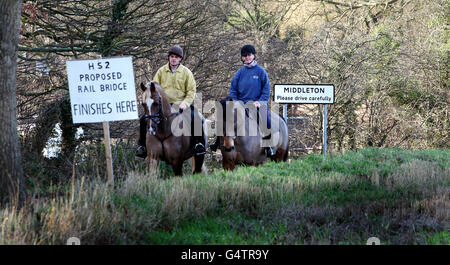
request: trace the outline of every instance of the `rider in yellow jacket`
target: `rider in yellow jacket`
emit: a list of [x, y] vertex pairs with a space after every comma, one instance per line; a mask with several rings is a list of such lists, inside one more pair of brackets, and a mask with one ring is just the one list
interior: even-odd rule
[[158, 70], [153, 79], [163, 87], [168, 97], [171, 104], [182, 105], [190, 106], [193, 102], [196, 91], [196, 83], [193, 75], [191, 71], [185, 66], [180, 64], [173, 73], [168, 63]]
[[[181, 64], [181, 60], [183, 59], [184, 55], [182, 48], [176, 44], [168, 50], [168, 58], [169, 62], [160, 68], [158, 70], [153, 79], [155, 81], [161, 85], [168, 97], [169, 103], [177, 105], [180, 110], [184, 110], [190, 106], [192, 112], [194, 110], [192, 105], [196, 91], [196, 83], [193, 74], [188, 68]], [[146, 131], [146, 121], [143, 115], [140, 120], [140, 134], [136, 156], [142, 158], [146, 157], [147, 153], [145, 145]], [[196, 155], [201, 155], [205, 154], [205, 139], [201, 136], [193, 136], [195, 144], [194, 149]]]

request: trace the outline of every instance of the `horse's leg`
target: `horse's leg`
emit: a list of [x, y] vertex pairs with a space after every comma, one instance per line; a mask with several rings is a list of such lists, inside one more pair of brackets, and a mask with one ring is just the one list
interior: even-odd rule
[[225, 157], [222, 161], [223, 167], [224, 169], [229, 171], [233, 171], [235, 167], [235, 165], [234, 161], [230, 159], [225, 159]]
[[158, 175], [159, 163], [160, 162], [159, 159], [155, 159], [150, 157], [151, 156], [147, 156], [147, 169], [150, 174], [150, 175], [154, 175], [156, 176]]
[[287, 161], [288, 157], [289, 149], [289, 141], [288, 130], [286, 122], [282, 119], [280, 115], [277, 115], [275, 120], [278, 120], [279, 128], [278, 126], [278, 131], [275, 135], [279, 138], [273, 140], [278, 144], [278, 147], [275, 154], [271, 159], [271, 160], [276, 162]]
[[174, 172], [175, 176], [182, 176], [182, 173], [183, 161], [179, 162], [181, 161], [177, 161], [171, 165]]
[[222, 149], [221, 148], [222, 153], [222, 157], [223, 167], [226, 170], [234, 170], [235, 162], [236, 152], [234, 144], [234, 141], [232, 137], [224, 136], [223, 139], [224, 139], [224, 143]]
[[275, 155], [269, 159], [276, 162], [287, 161], [288, 155], [288, 150], [284, 150], [285, 149], [281, 148], [282, 147], [278, 148]]
[[287, 147], [283, 156], [283, 160], [285, 163], [288, 159], [289, 149], [289, 144], [288, 147]]
[[193, 175], [195, 173], [196, 169], [195, 160], [195, 156], [192, 156], [191, 159], [192, 173]]

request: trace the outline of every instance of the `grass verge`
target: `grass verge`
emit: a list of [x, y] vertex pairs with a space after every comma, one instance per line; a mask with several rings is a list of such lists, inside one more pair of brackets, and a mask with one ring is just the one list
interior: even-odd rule
[[240, 167], [232, 172], [217, 170], [208, 175], [189, 175], [184, 177], [160, 178], [153, 175], [131, 172], [120, 179], [113, 190], [96, 178], [83, 178], [74, 182], [64, 195], [41, 198], [36, 193], [20, 211], [11, 207], [0, 210], [0, 244], [64, 244], [68, 238], [75, 236], [81, 239], [82, 244], [364, 244], [369, 237], [376, 236], [385, 244], [449, 244], [450, 174], [450, 150], [428, 150], [418, 151], [368, 148], [360, 151], [328, 156], [313, 155], [288, 163], [268, 163], [258, 167]]

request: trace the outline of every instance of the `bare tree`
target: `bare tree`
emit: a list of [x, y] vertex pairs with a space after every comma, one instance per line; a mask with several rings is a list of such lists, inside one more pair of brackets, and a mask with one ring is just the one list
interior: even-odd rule
[[13, 0], [0, 1], [0, 4], [0, 83], [0, 128], [1, 128], [0, 141], [0, 204], [11, 202], [17, 203], [18, 207], [22, 207], [25, 196], [25, 191], [23, 173], [18, 137], [17, 125], [16, 90], [17, 47], [19, 31], [21, 7], [21, 1]]
[[[448, 37], [448, 6], [445, 1], [438, 0], [428, 1], [420, 0], [414, 1], [404, 0], [392, 1], [376, 0], [372, 1], [356, 0], [309, 0], [304, 3], [311, 7], [296, 14], [300, 22], [275, 39], [267, 40], [280, 56], [267, 57], [272, 81], [282, 82], [335, 83], [336, 95], [336, 103], [329, 108], [328, 117], [328, 142], [331, 150], [338, 151], [361, 148], [366, 146], [415, 148], [448, 147], [449, 132], [448, 93], [448, 59], [449, 50], [446, 41]], [[311, 117], [311, 133], [304, 133], [300, 136], [311, 138], [307, 142], [320, 147], [320, 135], [322, 120], [320, 107], [299, 106], [291, 109], [298, 115]]]
[[[67, 157], [78, 144], [74, 139], [75, 126], [71, 122], [64, 60], [90, 58], [98, 54], [108, 56], [133, 55], [136, 82], [150, 80], [161, 65], [167, 62], [167, 49], [174, 44], [180, 44], [185, 50], [184, 62], [193, 72], [204, 100], [222, 98], [227, 92], [233, 75], [240, 66], [239, 48], [245, 43], [254, 43], [258, 52], [258, 62], [267, 69], [271, 83], [334, 83], [336, 88], [336, 104], [329, 107], [329, 136], [330, 150], [358, 149], [365, 146], [432, 147], [446, 147], [449, 141], [448, 82], [448, 4], [443, 0], [235, 0], [202, 1], [198, 0], [126, 0], [46, 1], [26, 0], [23, 5], [18, 71], [18, 100], [19, 122], [24, 133], [21, 139], [24, 148], [30, 148], [40, 155], [57, 122], [63, 131], [62, 154]], [[295, 115], [314, 116], [309, 133], [300, 134], [298, 138], [308, 137], [315, 147], [320, 148], [321, 115], [319, 106], [313, 105], [306, 111], [297, 106], [288, 107]], [[136, 121], [116, 122], [111, 129], [112, 137], [134, 141]], [[94, 124], [81, 125], [86, 133], [83, 140], [97, 139], [101, 133]]]
[[[75, 127], [71, 122], [65, 68], [65, 60], [86, 58], [91, 58], [98, 54], [105, 56], [114, 56], [129, 55], [133, 57], [137, 82], [151, 80], [157, 69], [167, 61], [166, 51], [172, 44], [179, 44], [185, 48], [185, 62], [193, 70], [200, 91], [214, 86], [217, 79], [211, 74], [217, 72], [216, 68], [221, 57], [216, 56], [221, 42], [228, 39], [225, 34], [213, 39], [209, 33], [214, 30], [220, 32], [218, 20], [211, 13], [210, 3], [197, 0], [183, 1], [147, 0], [71, 1], [25, 1], [23, 5], [21, 37], [19, 49], [19, 102], [20, 120], [26, 133], [24, 139], [34, 152], [41, 154], [47, 140], [51, 135], [56, 123], [60, 123], [63, 134], [62, 154], [72, 154], [77, 143], [74, 143]], [[113, 124], [111, 130], [113, 138], [131, 134], [129, 129], [135, 122], [131, 121]], [[82, 124], [86, 136], [96, 139], [102, 128], [95, 124]]]
[[[65, 60], [94, 58], [98, 53], [106, 57], [128, 55], [133, 57], [136, 83], [148, 81], [152, 79], [157, 69], [167, 62], [167, 49], [176, 43], [184, 47], [185, 55], [183, 63], [193, 71], [197, 84], [197, 92], [203, 92], [203, 99], [216, 98], [224, 94], [234, 71], [231, 66], [238, 61], [238, 49], [228, 49], [229, 43], [233, 43], [236, 38], [233, 33], [225, 30], [217, 9], [213, 2], [198, 0], [117, 0], [99, 1], [95, 0], [77, 1], [66, 0], [56, 1], [44, 1], [28, 0], [23, 2], [22, 23], [19, 47], [18, 74], [18, 110], [22, 149], [32, 150], [24, 155], [24, 167], [26, 176], [34, 177], [39, 174], [36, 169], [51, 170], [57, 169], [69, 176], [76, 158], [73, 156], [80, 144], [95, 141], [102, 137], [102, 126], [98, 124], [72, 124], [71, 112], [65, 67]], [[133, 120], [111, 123], [111, 136], [127, 144], [134, 145], [137, 139], [138, 123]], [[57, 124], [62, 131], [58, 157], [47, 159], [43, 151], [50, 137], [57, 137]], [[63, 175], [51, 174], [53, 183], [63, 179]], [[79, 126], [84, 132], [81, 138], [76, 138], [75, 132]], [[130, 153], [135, 149], [129, 147]]]

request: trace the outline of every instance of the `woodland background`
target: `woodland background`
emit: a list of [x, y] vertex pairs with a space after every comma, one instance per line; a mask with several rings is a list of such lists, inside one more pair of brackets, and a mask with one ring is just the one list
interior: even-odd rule
[[[396, 147], [412, 149], [435, 148], [449, 148], [449, 59], [450, 41], [448, 28], [450, 4], [449, 0], [279, 0], [220, 0], [216, 1], [176, 0], [42, 1], [34, 1], [23, 1], [19, 45], [17, 81], [17, 106], [20, 142], [25, 176], [28, 182], [36, 181], [42, 175], [46, 182], [58, 182], [77, 173], [102, 175], [102, 147], [100, 142], [103, 135], [101, 124], [72, 124], [65, 60], [128, 55], [132, 55], [137, 84], [151, 80], [157, 69], [167, 61], [167, 49], [176, 43], [185, 49], [184, 64], [191, 69], [204, 100], [221, 98], [227, 94], [231, 78], [241, 66], [239, 50], [243, 44], [253, 43], [257, 50], [257, 60], [268, 72], [272, 86], [278, 83], [330, 83], [335, 85], [336, 103], [328, 107], [328, 145], [331, 152], [360, 149], [364, 147]], [[289, 105], [289, 116], [307, 117], [299, 126], [290, 126], [291, 148], [301, 153], [320, 152], [321, 143], [322, 110], [320, 105]], [[132, 158], [137, 139], [138, 121], [112, 122], [111, 134], [119, 148], [114, 149], [115, 171], [138, 166]], [[51, 145], [56, 152], [50, 159], [44, 150]], [[99, 162], [95, 168], [82, 162]], [[80, 127], [84, 134], [76, 134]]]

